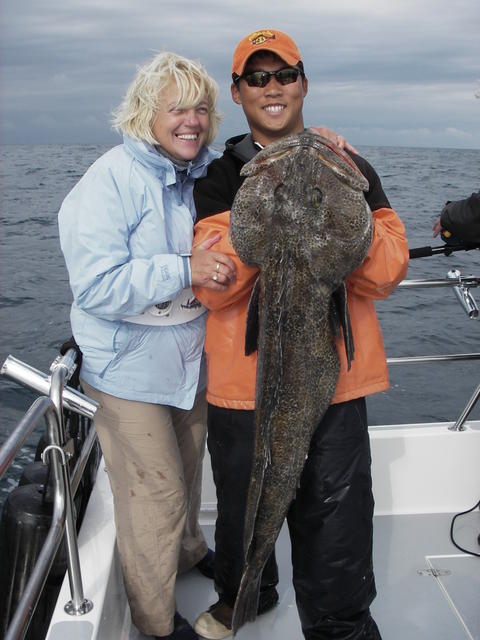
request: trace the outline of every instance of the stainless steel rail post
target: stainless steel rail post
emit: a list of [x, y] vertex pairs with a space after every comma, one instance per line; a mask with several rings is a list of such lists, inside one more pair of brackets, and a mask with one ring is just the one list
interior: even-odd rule
[[[67, 546], [67, 563], [70, 588], [72, 599], [65, 606], [65, 611], [71, 615], [82, 615], [93, 609], [93, 603], [84, 597], [79, 558], [73, 502], [69, 469], [68, 464], [64, 464], [63, 468], [66, 506], [66, 525], [65, 530]], [[60, 448], [65, 446], [66, 442], [62, 396], [66, 380], [74, 360], [74, 353], [71, 349], [59, 363], [53, 366], [51, 381], [50, 397], [56, 409], [58, 429], [49, 429], [49, 440], [52, 445]]]
[[456, 431], [461, 431], [465, 430], [464, 426], [463, 426], [468, 416], [478, 400], [480, 396], [480, 384], [471, 397], [463, 411], [455, 423], [455, 424], [450, 427], [449, 426], [449, 430]]

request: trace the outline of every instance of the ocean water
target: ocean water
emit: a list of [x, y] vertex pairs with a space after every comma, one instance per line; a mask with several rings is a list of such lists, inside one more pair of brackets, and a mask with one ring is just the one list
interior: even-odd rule
[[[70, 336], [69, 311], [72, 298], [66, 270], [58, 242], [57, 213], [63, 199], [93, 161], [108, 149], [102, 146], [63, 145], [15, 146], [0, 147], [0, 365], [9, 354], [46, 373], [63, 341]], [[439, 246], [441, 241], [432, 238], [431, 228], [445, 201], [466, 197], [480, 188], [480, 150], [361, 147], [360, 152], [376, 169], [393, 208], [398, 212], [405, 224], [410, 247]], [[479, 352], [480, 325], [478, 320], [469, 320], [455, 298], [453, 289], [397, 289], [388, 300], [377, 303], [387, 353], [390, 357]], [[391, 387], [389, 391], [371, 397], [368, 401], [370, 424], [455, 420], [480, 381], [480, 363], [473, 361], [414, 365], [392, 365], [390, 369]], [[459, 269], [463, 275], [480, 276], [480, 253], [476, 250], [411, 260], [407, 278], [444, 278], [450, 269]], [[0, 444], [5, 439], [34, 399], [35, 394], [2, 376], [0, 380]], [[39, 436], [37, 432], [26, 444], [13, 469], [0, 485], [0, 493], [15, 484], [22, 465], [31, 458]], [[480, 409], [476, 408], [471, 417], [479, 418]]]

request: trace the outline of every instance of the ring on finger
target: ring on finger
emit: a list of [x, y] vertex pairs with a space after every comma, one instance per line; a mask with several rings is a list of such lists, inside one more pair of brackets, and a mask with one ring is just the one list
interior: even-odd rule
[[217, 261], [216, 266], [216, 270], [218, 273], [220, 269], [220, 265]]
[[218, 274], [216, 273], [215, 272], [212, 276], [212, 280], [217, 281], [218, 279]]

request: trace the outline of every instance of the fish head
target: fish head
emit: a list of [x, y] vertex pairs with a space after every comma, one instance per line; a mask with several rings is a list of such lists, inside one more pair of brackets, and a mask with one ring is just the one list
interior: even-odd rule
[[333, 288], [363, 261], [371, 243], [372, 216], [363, 194], [369, 184], [349, 156], [334, 146], [327, 140], [309, 132], [300, 134], [286, 137], [266, 147], [244, 166], [241, 172], [245, 179], [235, 198], [231, 214], [231, 240], [242, 261], [262, 267], [268, 262], [280, 260], [288, 253], [296, 262], [309, 264], [313, 275], [332, 282]]

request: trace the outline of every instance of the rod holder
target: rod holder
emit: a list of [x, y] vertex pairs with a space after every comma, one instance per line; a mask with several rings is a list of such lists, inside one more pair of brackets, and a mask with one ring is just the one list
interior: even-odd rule
[[456, 280], [459, 284], [453, 286], [455, 294], [461, 305], [470, 319], [476, 319], [479, 314], [479, 310], [475, 300], [470, 292], [470, 288], [463, 283], [462, 284], [460, 271], [456, 270], [450, 270], [447, 274], [447, 278], [450, 280]]

